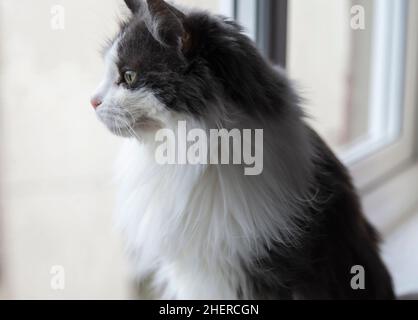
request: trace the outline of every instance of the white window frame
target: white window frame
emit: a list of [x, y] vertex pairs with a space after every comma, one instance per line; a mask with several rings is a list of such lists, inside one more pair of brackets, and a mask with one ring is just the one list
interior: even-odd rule
[[[407, 53], [407, 45], [411, 43], [413, 39], [408, 39], [411, 35], [408, 23], [412, 19], [407, 17], [407, 13], [413, 3], [406, 0], [380, 0], [375, 2], [374, 29], [372, 44], [371, 88], [369, 106], [370, 118], [368, 135], [362, 138], [362, 142], [354, 145], [339, 154], [341, 158], [351, 170], [356, 184], [363, 191], [368, 190], [377, 182], [390, 172], [396, 169], [410, 159], [414, 151], [414, 131], [415, 121], [410, 121], [414, 119], [415, 105], [408, 101], [408, 88], [404, 84], [411, 85], [411, 76], [407, 74], [416, 71], [409, 67], [413, 61], [406, 61], [414, 57], [411, 53]], [[401, 113], [399, 105], [403, 106]]]
[[[410, 0], [408, 4], [408, 28], [406, 46], [404, 94], [404, 107], [402, 137], [395, 143], [366, 160], [370, 163], [359, 164], [352, 169], [357, 181], [361, 178], [360, 175], [370, 169], [372, 174], [376, 174], [381, 170], [388, 170], [387, 176], [380, 179], [363, 192], [363, 202], [366, 212], [373, 223], [385, 232], [389, 232], [407, 214], [413, 213], [418, 206], [418, 91], [418, 37], [416, 33], [418, 29], [418, 1]], [[399, 162], [398, 166], [392, 169], [391, 164]], [[378, 167], [373, 170], [373, 166]]]

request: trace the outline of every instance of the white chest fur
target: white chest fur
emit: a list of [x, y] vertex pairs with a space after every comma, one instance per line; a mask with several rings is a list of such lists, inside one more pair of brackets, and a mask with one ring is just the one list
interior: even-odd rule
[[[169, 299], [238, 299], [238, 290], [247, 298], [252, 298], [243, 265], [247, 267], [253, 264], [256, 259], [265, 256], [267, 248], [274, 243], [286, 241], [298, 235], [293, 227], [293, 217], [299, 214], [297, 209], [296, 198], [303, 201], [304, 195], [276, 168], [281, 166], [272, 155], [265, 164], [265, 173], [257, 177], [243, 176], [241, 167], [227, 166], [187, 165], [171, 165], [163, 166], [156, 164], [153, 150], [132, 140], [126, 143], [117, 166], [121, 176], [117, 222], [126, 237], [127, 246], [133, 260], [135, 274], [139, 279], [151, 276], [159, 297]], [[297, 169], [303, 173], [303, 164]]]

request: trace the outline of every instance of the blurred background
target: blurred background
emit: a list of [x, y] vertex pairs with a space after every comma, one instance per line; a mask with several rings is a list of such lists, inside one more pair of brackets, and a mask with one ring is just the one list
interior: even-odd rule
[[[112, 180], [112, 169], [121, 141], [108, 133], [97, 120], [88, 100], [101, 78], [103, 67], [99, 51], [105, 40], [116, 32], [118, 18], [127, 13], [122, 0], [37, 0], [0, 0], [0, 299], [123, 299], [132, 297], [128, 266], [119, 235], [112, 228], [115, 189]], [[241, 22], [267, 58], [285, 67], [306, 100], [305, 107], [312, 125], [334, 149], [350, 169], [363, 200], [368, 217], [384, 236], [383, 255], [393, 275], [398, 294], [418, 292], [418, 217], [417, 98], [418, 44], [417, 40], [418, 2], [405, 0], [181, 0], [177, 2], [233, 17]], [[54, 285], [56, 275], [61, 276], [60, 286]]]

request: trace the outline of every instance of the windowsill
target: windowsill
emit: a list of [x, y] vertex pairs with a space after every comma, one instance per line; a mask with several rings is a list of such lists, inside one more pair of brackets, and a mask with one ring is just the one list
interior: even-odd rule
[[416, 231], [418, 228], [418, 209], [416, 209], [414, 213], [401, 221], [391, 233], [386, 236], [386, 239], [382, 249], [384, 259], [392, 275], [398, 296], [418, 293], [418, 279], [417, 275], [418, 265], [418, 257], [415, 253], [418, 245], [418, 234]]
[[363, 196], [363, 203], [366, 214], [370, 221], [376, 226], [383, 236], [389, 235], [394, 230], [418, 207], [418, 200], [416, 194], [416, 190], [418, 190], [418, 161], [409, 166], [395, 177], [379, 187]]

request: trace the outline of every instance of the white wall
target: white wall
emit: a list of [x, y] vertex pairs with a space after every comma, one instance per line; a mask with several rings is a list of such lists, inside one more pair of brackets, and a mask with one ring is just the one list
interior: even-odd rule
[[[1, 191], [2, 245], [4, 252], [1, 263], [5, 273], [2, 280], [6, 296], [12, 298], [124, 298], [127, 294], [127, 283], [123, 257], [119, 239], [112, 230], [111, 217], [114, 193], [111, 181], [112, 164], [120, 141], [108, 134], [96, 119], [89, 102], [89, 97], [100, 77], [102, 66], [98, 51], [105, 36], [114, 33], [118, 2], [113, 0], [61, 1], [1, 0], [0, 5], [0, 35], [1, 145], [1, 171], [0, 175]], [[54, 265], [63, 265], [66, 272], [66, 289], [62, 291], [52, 291], [50, 285], [50, 268]], [[51, 6], [61, 3], [65, 8], [65, 29], [57, 31], [51, 30]]]

